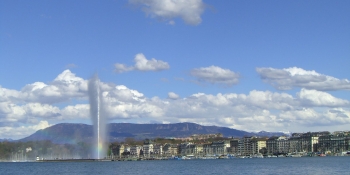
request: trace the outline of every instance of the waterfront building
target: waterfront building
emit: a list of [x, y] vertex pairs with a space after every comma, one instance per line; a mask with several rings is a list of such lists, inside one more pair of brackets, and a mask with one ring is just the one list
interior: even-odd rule
[[132, 147], [131, 145], [130, 151], [130, 155], [133, 157], [139, 157], [143, 151], [142, 149], [143, 147], [139, 145], [133, 145]]
[[273, 136], [269, 138], [266, 142], [267, 153], [270, 155], [277, 154], [278, 154], [277, 143], [277, 139], [280, 137], [274, 136]]
[[317, 152], [317, 150], [318, 140], [320, 136], [326, 136], [330, 134], [328, 131], [324, 131], [322, 132], [309, 132], [301, 134], [301, 136], [299, 138], [299, 145], [300, 143], [299, 150], [297, 151], [302, 152]]
[[276, 147], [278, 154], [287, 154], [289, 150], [290, 143], [287, 137], [285, 136], [280, 136], [276, 141]]
[[122, 144], [117, 145], [116, 147], [112, 148], [112, 152], [114, 156], [122, 157], [122, 155], [124, 152], [125, 146]]
[[[121, 145], [112, 148], [113, 154], [120, 156], [129, 148], [131, 156], [138, 156], [142, 155], [147, 158], [154, 156], [175, 156], [179, 155], [186, 156], [217, 156], [229, 154], [234, 154], [238, 156], [252, 156], [260, 154], [278, 155], [283, 154], [300, 154], [301, 152], [311, 154], [312, 152], [335, 153], [347, 153], [350, 149], [350, 132], [341, 131], [330, 134], [326, 131], [324, 132], [293, 133], [291, 137], [281, 136], [275, 136], [268, 138], [261, 138], [253, 136], [247, 136], [240, 138], [232, 138], [228, 140], [219, 141], [215, 141], [211, 143], [199, 144], [195, 144], [192, 142], [187, 142], [179, 144], [170, 144], [168, 143], [163, 145], [155, 144], [151, 140], [147, 139], [144, 141], [143, 146], [136, 145], [131, 147], [127, 145]], [[196, 137], [200, 137], [195, 135], [194, 135]]]
[[157, 145], [154, 145], [153, 150], [153, 154], [158, 155], [160, 155], [160, 157], [163, 153], [163, 146], [159, 144], [155, 144]]
[[238, 151], [237, 155], [243, 155], [244, 149], [245, 151], [244, 146], [244, 139], [242, 138], [241, 137], [238, 141]]
[[195, 154], [196, 155], [204, 155], [203, 152], [203, 144], [196, 144], [195, 147], [195, 152], [194, 150]]
[[127, 144], [125, 145], [124, 146], [124, 152], [130, 152], [131, 148], [131, 146]]
[[168, 143], [164, 144], [164, 145], [162, 149], [163, 149], [163, 154], [166, 156], [171, 157], [169, 156], [174, 156], [178, 155], [178, 145], [174, 144], [171, 144]]
[[214, 155], [226, 155], [228, 151], [228, 149], [230, 146], [230, 142], [227, 140], [223, 141], [220, 141], [212, 142], [211, 147], [212, 147], [212, 151]]
[[249, 156], [253, 154], [252, 148], [252, 144], [251, 146], [252, 143], [251, 141], [254, 137], [255, 138], [257, 137], [250, 136], [247, 136], [243, 137], [243, 152], [240, 154], [247, 156]]
[[205, 143], [207, 144], [203, 144], [203, 154], [206, 155], [213, 155], [213, 152], [211, 148], [211, 143]]
[[322, 136], [319, 137], [318, 146], [318, 151], [324, 153], [339, 153], [343, 152], [348, 151], [350, 150], [350, 133], [348, 132], [334, 132], [333, 134]]
[[283, 136], [272, 136], [274, 137], [270, 137], [266, 142], [267, 153], [270, 155], [274, 155], [283, 154], [287, 153], [289, 149], [289, 141], [287, 137]]
[[191, 142], [187, 142], [185, 143], [181, 143], [178, 148], [179, 148], [178, 152], [180, 153], [178, 154], [185, 156], [183, 155], [193, 154], [194, 150], [194, 144]]
[[267, 149], [268, 154], [272, 155], [273, 154], [277, 155], [278, 154], [285, 154], [290, 153], [305, 152], [309, 153], [310, 152], [317, 152], [318, 148], [319, 137], [329, 135], [329, 132], [309, 132], [307, 133], [293, 133], [291, 137], [289, 138], [282, 136], [278, 137], [274, 136], [269, 138], [266, 143]]
[[266, 142], [268, 138], [255, 138], [251, 139], [252, 155], [255, 155], [261, 153], [259, 154], [264, 154], [263, 148], [264, 149], [266, 149]]
[[164, 143], [163, 150], [163, 154], [166, 156], [171, 156], [170, 150], [171, 144], [167, 143], [165, 145]]
[[174, 156], [178, 155], [178, 148], [177, 144], [172, 144], [170, 147], [170, 155]]
[[241, 139], [236, 138], [232, 138], [230, 141], [230, 148], [228, 152], [232, 154], [236, 154], [236, 156], [239, 152], [239, 140]]
[[188, 144], [185, 149], [186, 149], [185, 152], [186, 153], [181, 155], [193, 155], [197, 154], [196, 151], [196, 145], [194, 144]]
[[152, 156], [150, 155], [153, 154], [154, 150], [153, 141], [152, 141], [148, 139], [147, 138], [144, 142], [143, 147], [143, 153], [144, 157], [148, 158]]
[[300, 148], [299, 141], [299, 136], [293, 136], [288, 139], [289, 143], [289, 148], [287, 152], [290, 153], [295, 153], [299, 152]]
[[185, 156], [190, 155], [203, 155], [203, 145], [201, 144], [185, 143], [181, 144], [180, 145], [180, 151], [179, 151], [181, 155]]
[[206, 155], [223, 155], [227, 154], [230, 148], [230, 140], [227, 140], [223, 141], [215, 141], [211, 143], [203, 144], [203, 154]]

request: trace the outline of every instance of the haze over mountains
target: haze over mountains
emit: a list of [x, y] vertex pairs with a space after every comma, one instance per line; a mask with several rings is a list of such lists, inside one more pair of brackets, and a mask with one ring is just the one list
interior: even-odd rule
[[[194, 134], [207, 134], [222, 133], [224, 137], [239, 137], [255, 135], [258, 136], [263, 136], [284, 135], [284, 133], [278, 132], [268, 132], [262, 131], [258, 133], [248, 132], [240, 130], [233, 129], [225, 127], [211, 126], [203, 126], [198, 124], [192, 123], [159, 124], [143, 124], [121, 123], [111, 123], [107, 125], [108, 129], [108, 137], [109, 141], [122, 141], [126, 138], [131, 137], [139, 140], [147, 138], [154, 138], [159, 137], [163, 138], [168, 137], [186, 137], [190, 136]], [[81, 142], [89, 142], [93, 141], [93, 132], [92, 125], [83, 124], [65, 123], [60, 123], [47, 128], [40, 130], [29, 136], [17, 141], [30, 141], [49, 140], [55, 143], [64, 144], [68, 143], [73, 144]]]

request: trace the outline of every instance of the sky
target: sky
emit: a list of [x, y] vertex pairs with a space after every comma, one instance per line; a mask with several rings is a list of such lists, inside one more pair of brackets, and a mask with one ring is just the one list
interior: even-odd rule
[[350, 1], [296, 0], [245, 1], [231, 0], [224, 1], [208, 0], [109, 0], [102, 1], [80, 0], [35, 0], [31, 1], [3, 0], [0, 4], [0, 138], [21, 139], [39, 130], [60, 123], [82, 123], [91, 124], [88, 96], [88, 80], [97, 74], [100, 79], [100, 87], [103, 94], [104, 107], [109, 123], [168, 123], [191, 122], [209, 126], [213, 125], [248, 131], [273, 131], [292, 132], [333, 131], [350, 130]]

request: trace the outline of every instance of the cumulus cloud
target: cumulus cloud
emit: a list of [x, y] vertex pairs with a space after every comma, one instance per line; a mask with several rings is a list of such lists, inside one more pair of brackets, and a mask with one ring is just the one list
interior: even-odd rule
[[47, 118], [60, 116], [59, 112], [59, 108], [57, 107], [45, 104], [35, 103], [29, 103], [25, 105], [24, 104], [23, 108], [26, 112], [24, 113], [28, 116], [38, 117]]
[[139, 54], [137, 54], [134, 59], [135, 63], [134, 69], [135, 68], [136, 70], [145, 71], [156, 71], [165, 70], [170, 68], [168, 64], [168, 63], [165, 62], [160, 60], [157, 60], [153, 58], [151, 60], [147, 60], [145, 56], [141, 53]]
[[257, 73], [258, 73], [263, 81], [273, 86], [277, 89], [282, 90], [288, 90], [294, 87], [299, 87], [303, 88], [319, 90], [323, 91], [342, 90], [350, 90], [350, 81], [347, 79], [342, 79], [342, 80], [315, 72], [314, 70], [310, 71], [295, 67], [283, 69], [267, 68], [256, 68]]
[[188, 24], [192, 25], [196, 25], [200, 24], [202, 20], [201, 15], [205, 9], [205, 4], [200, 0], [189, 0], [191, 1], [185, 0], [129, 0], [129, 3], [141, 6], [146, 15], [163, 21], [167, 21], [169, 24], [174, 25], [175, 23], [174, 18], [181, 18]]
[[[310, 131], [310, 127], [316, 128], [320, 130], [325, 130], [328, 126], [336, 127], [343, 130], [350, 125], [349, 101], [344, 100], [340, 101], [343, 107], [334, 107], [332, 101], [326, 100], [321, 103], [312, 102], [305, 106], [305, 98], [300, 98], [301, 91], [295, 96], [284, 93], [275, 93], [267, 91], [258, 91], [254, 90], [247, 94], [233, 94], [235, 93], [213, 95], [201, 93], [194, 94], [189, 97], [173, 101], [163, 107], [168, 117], [167, 121], [173, 122], [176, 121], [188, 121], [186, 122], [196, 121], [196, 123], [233, 127], [237, 129], [256, 131], [259, 130], [272, 130], [276, 131], [287, 130], [291, 130], [295, 132], [299, 131]], [[325, 95], [334, 100], [335, 98], [329, 94], [313, 93], [316, 99], [321, 98]]]
[[23, 123], [35, 123], [39, 121], [41, 119], [57, 119], [61, 117], [60, 110], [58, 107], [46, 104], [34, 103], [28, 103], [24, 105], [20, 105], [10, 102], [3, 102], [1, 103], [0, 104], [0, 122], [3, 123], [12, 123], [18, 125], [16, 124]]
[[179, 98], [179, 95], [173, 92], [169, 92], [168, 95], [169, 100], [170, 99], [174, 99], [174, 100]]
[[[338, 127], [342, 125], [349, 125], [350, 119], [349, 110], [345, 110], [342, 108], [332, 108], [320, 112], [312, 108], [301, 108], [303, 109], [288, 111], [282, 111], [280, 115], [280, 118], [292, 125], [299, 125], [309, 127], [322, 127], [326, 128], [331, 126], [334, 127]], [[346, 130], [344, 126], [344, 128], [340, 130]]]
[[29, 126], [24, 126], [12, 127], [8, 126], [0, 127], [0, 136], [3, 138], [20, 139], [26, 137], [30, 134], [32, 134], [36, 132], [37, 130], [44, 129], [50, 126], [52, 126], [46, 121], [40, 121], [38, 124]]
[[337, 98], [325, 92], [314, 90], [303, 89], [297, 94], [297, 96], [300, 100], [302, 105], [309, 106], [321, 106], [332, 107], [349, 106], [349, 101]]
[[145, 101], [145, 98], [143, 94], [135, 90], [127, 88], [126, 86], [122, 85], [118, 85], [116, 86], [105, 94], [104, 95], [109, 102], [131, 102], [138, 101], [142, 102]]
[[240, 78], [239, 74], [232, 71], [228, 69], [224, 69], [217, 66], [212, 66], [208, 67], [205, 67], [192, 69], [190, 72], [190, 74], [194, 77], [196, 77], [199, 82], [208, 82], [214, 84], [219, 84], [227, 86], [231, 86], [238, 83]]
[[90, 119], [89, 116], [90, 118], [89, 104], [75, 104], [77, 105], [73, 105], [67, 106], [60, 110], [60, 115], [66, 119]]
[[[338, 98], [326, 92], [303, 88], [295, 94], [290, 94], [283, 92], [277, 92], [253, 90], [248, 93], [220, 93], [216, 94], [196, 93], [189, 96], [180, 98], [178, 94], [169, 91], [167, 98], [147, 97], [139, 91], [123, 85], [115, 85], [110, 83], [100, 82], [103, 99], [106, 114], [111, 122], [128, 122], [149, 123], [149, 121], [158, 121], [164, 123], [187, 122], [194, 122], [199, 124], [224, 126], [238, 129], [254, 131], [261, 130], [279, 131], [284, 130], [300, 131], [311, 130], [327, 130], [326, 127], [331, 127], [341, 131], [350, 126], [350, 102], [345, 99]], [[18, 129], [13, 137], [29, 135], [20, 131], [33, 131], [36, 126], [44, 126], [43, 120], [49, 123], [76, 122], [90, 123], [86, 89], [86, 80], [76, 76], [71, 71], [64, 71], [49, 84], [38, 82], [26, 85], [19, 91], [4, 88], [0, 86], [0, 138], [5, 138], [9, 136], [9, 132]], [[217, 83], [217, 77], [222, 76], [221, 81], [226, 82], [226, 77], [232, 77], [232, 71], [218, 68], [225, 73], [217, 75], [210, 72], [203, 75], [207, 81]], [[70, 99], [75, 102], [65, 104], [61, 102]], [[75, 100], [82, 98], [86, 100]], [[23, 125], [24, 129], [20, 129]]]
[[134, 70], [143, 71], [159, 71], [169, 69], [170, 67], [168, 63], [161, 60], [157, 60], [154, 58], [150, 59], [152, 60], [147, 60], [145, 56], [141, 53], [140, 53], [136, 55], [134, 59], [135, 65], [133, 66], [127, 66], [123, 64], [117, 63], [115, 65], [115, 72], [120, 73]]
[[2, 100], [9, 101], [20, 103], [26, 103], [35, 102], [51, 104], [68, 101], [74, 98], [85, 98], [87, 91], [87, 81], [79, 77], [77, 77], [69, 70], [65, 70], [55, 78], [52, 82], [48, 84], [41, 82], [33, 82], [35, 83], [25, 85], [20, 91], [7, 89], [0, 86], [0, 103]]
[[4, 88], [0, 86], [0, 102], [5, 102], [15, 100], [16, 102], [18, 98], [19, 100], [20, 96], [20, 92], [18, 91], [5, 88]]

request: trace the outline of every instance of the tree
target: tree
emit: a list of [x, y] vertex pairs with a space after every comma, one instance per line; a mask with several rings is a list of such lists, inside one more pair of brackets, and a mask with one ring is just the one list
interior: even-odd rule
[[267, 153], [267, 148], [264, 147], [260, 149], [259, 152], [260, 153], [264, 155], [268, 154]]

